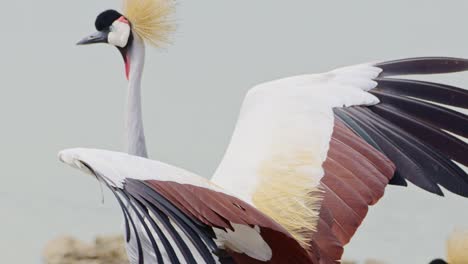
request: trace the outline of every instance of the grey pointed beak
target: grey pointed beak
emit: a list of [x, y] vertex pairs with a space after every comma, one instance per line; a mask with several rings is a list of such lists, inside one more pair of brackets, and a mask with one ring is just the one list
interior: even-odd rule
[[109, 32], [107, 31], [98, 31], [84, 38], [77, 43], [77, 45], [85, 45], [101, 43], [108, 43], [108, 36]]

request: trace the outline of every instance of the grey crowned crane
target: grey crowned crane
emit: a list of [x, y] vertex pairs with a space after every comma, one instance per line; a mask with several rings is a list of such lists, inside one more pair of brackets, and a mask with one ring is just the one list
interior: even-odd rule
[[393, 78], [400, 75], [453, 73], [468, 70], [468, 59], [432, 57], [363, 64], [340, 68], [325, 73], [296, 76], [261, 84], [251, 89], [245, 97], [238, 122], [224, 158], [211, 180], [161, 162], [148, 159], [141, 115], [140, 88], [145, 56], [145, 44], [159, 45], [171, 30], [170, 15], [173, 9], [172, 0], [125, 0], [123, 15], [111, 9], [98, 15], [95, 25], [98, 32], [82, 40], [78, 44], [107, 43], [118, 48], [123, 57], [129, 82], [126, 121], [127, 154], [95, 149], [69, 149], [59, 153], [60, 160], [93, 176], [108, 187], [115, 196], [123, 211], [128, 255], [132, 263], [339, 263], [343, 250], [367, 214], [368, 208], [382, 197], [387, 184], [406, 186], [408, 181], [431, 193], [442, 196], [441, 186], [454, 193], [468, 198], [468, 177], [459, 164], [468, 165], [468, 145], [458, 138], [468, 136], [468, 117], [448, 107], [468, 108], [468, 91], [443, 84]]

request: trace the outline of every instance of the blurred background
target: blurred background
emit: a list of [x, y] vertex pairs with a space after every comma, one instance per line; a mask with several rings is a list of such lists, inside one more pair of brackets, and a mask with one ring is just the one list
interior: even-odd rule
[[[245, 92], [255, 84], [291, 75], [326, 71], [342, 65], [415, 56], [447, 56], [468, 57], [468, 2], [424, 0], [412, 1], [312, 1], [304, 0], [278, 1], [260, 0], [254, 1], [178, 0], [177, 13], [178, 31], [173, 37], [173, 44], [162, 50], [149, 49], [143, 86], [144, 122], [151, 157], [210, 177], [221, 158], [229, 140]], [[3, 263], [41, 263], [41, 253], [45, 243], [59, 235], [69, 234], [89, 241], [97, 234], [116, 234], [121, 232], [121, 213], [114, 199], [106, 191], [103, 205], [98, 183], [93, 179], [58, 162], [56, 154], [60, 149], [78, 146], [122, 150], [124, 97], [126, 85], [122, 60], [117, 50], [106, 46], [77, 47], [73, 44], [94, 30], [94, 20], [97, 14], [106, 9], [120, 9], [121, 0], [91, 1], [23, 0], [19, 1], [2, 1], [0, 21], [2, 27], [0, 73], [2, 80], [0, 103], [0, 158], [1, 162], [0, 189], [0, 248]], [[345, 259], [359, 260], [373, 258], [392, 263], [428, 263], [431, 259], [444, 256], [446, 236], [456, 227], [468, 228], [468, 200], [448, 193], [444, 199], [411, 187], [389, 187], [383, 200], [372, 208], [361, 228], [346, 249]], [[468, 73], [436, 76], [430, 79], [468, 88]]]

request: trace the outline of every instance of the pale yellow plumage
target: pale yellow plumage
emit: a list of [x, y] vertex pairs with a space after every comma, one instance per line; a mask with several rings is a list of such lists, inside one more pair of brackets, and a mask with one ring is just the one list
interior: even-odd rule
[[124, 14], [131, 23], [133, 32], [143, 39], [147, 43], [154, 46], [159, 47], [168, 42], [170, 33], [174, 31], [175, 27], [172, 18], [174, 11], [174, 0], [124, 0]]
[[450, 236], [447, 242], [447, 259], [448, 263], [453, 264], [464, 264], [468, 263], [468, 231], [464, 230], [456, 229]]
[[318, 182], [311, 177], [311, 170], [321, 169], [320, 162], [314, 162], [313, 156], [310, 152], [298, 150], [291, 153], [274, 155], [269, 159], [264, 161], [261, 165], [258, 172], [260, 182], [252, 198], [253, 202], [257, 208], [283, 226], [303, 247], [307, 248], [310, 244], [311, 234], [317, 231], [317, 227], [321, 202], [323, 199], [323, 193]]

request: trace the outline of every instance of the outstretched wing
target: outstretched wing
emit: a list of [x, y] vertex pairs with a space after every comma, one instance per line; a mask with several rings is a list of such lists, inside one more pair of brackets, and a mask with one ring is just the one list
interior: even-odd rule
[[322, 74], [293, 77], [260, 85], [252, 89], [247, 95], [233, 136], [224, 158], [214, 176], [213, 181], [246, 200], [251, 200], [255, 206], [281, 224], [304, 245], [313, 242], [320, 248], [320, 262], [333, 263], [340, 259], [343, 252], [343, 246], [348, 243], [367, 213], [368, 206], [376, 203], [382, 197], [386, 184], [406, 185], [408, 181], [432, 193], [442, 195], [441, 186], [454, 193], [468, 197], [468, 177], [458, 164], [468, 165], [468, 145], [458, 138], [468, 136], [468, 117], [450, 107], [468, 108], [468, 91], [447, 85], [412, 80], [388, 78], [395, 75], [448, 73], [468, 70], [468, 60], [453, 58], [415, 58], [375, 64], [366, 64], [342, 68]]
[[318, 263], [318, 249], [307, 251], [282, 227], [247, 203], [226, 193], [221, 189], [205, 179], [183, 170], [159, 162], [115, 152], [89, 149], [71, 149], [60, 152], [59, 158], [64, 162], [94, 176], [112, 191], [120, 205], [124, 214], [128, 257], [132, 264], [157, 263], [285, 263], [289, 261], [295, 263]]

